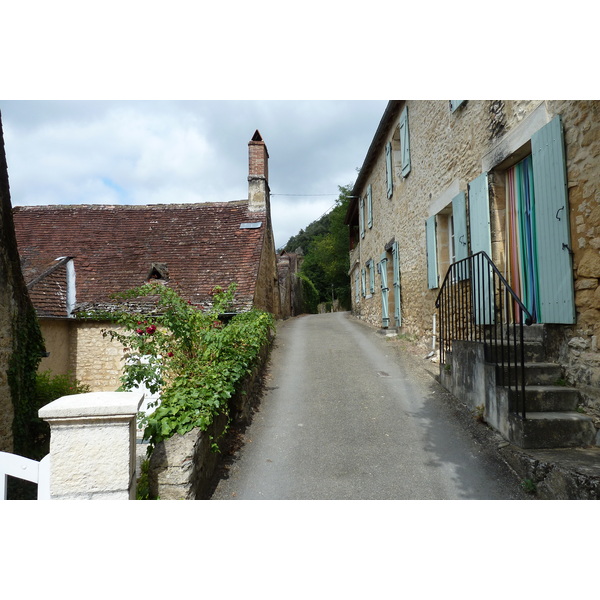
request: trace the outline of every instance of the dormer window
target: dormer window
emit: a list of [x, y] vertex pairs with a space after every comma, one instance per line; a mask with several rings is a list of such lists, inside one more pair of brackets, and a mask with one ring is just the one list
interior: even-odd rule
[[148, 273], [146, 278], [148, 282], [159, 281], [166, 282], [169, 278], [168, 269], [165, 263], [152, 263], [151, 267]]

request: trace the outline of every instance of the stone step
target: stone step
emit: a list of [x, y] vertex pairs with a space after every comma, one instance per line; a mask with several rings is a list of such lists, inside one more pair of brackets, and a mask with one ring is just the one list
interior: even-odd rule
[[[562, 367], [554, 363], [540, 363], [526, 362], [524, 366], [525, 368], [525, 386], [545, 385], [554, 386], [562, 379]], [[504, 365], [504, 382], [508, 379], [521, 383], [521, 370], [520, 366], [513, 366], [509, 367]], [[498, 381], [503, 381], [500, 377], [502, 373], [501, 367], [498, 365], [499, 377]]]
[[[487, 357], [487, 361], [499, 363], [503, 360], [508, 362], [509, 358], [513, 363], [515, 355], [519, 361], [521, 354], [520, 344], [515, 345], [512, 340], [509, 344], [505, 342], [503, 346], [498, 345], [494, 351], [488, 347]], [[545, 346], [540, 342], [534, 341], [524, 342], [524, 356], [526, 362], [545, 362]]]
[[532, 412], [527, 414], [527, 418], [524, 420], [512, 415], [509, 420], [510, 426], [510, 441], [522, 448], [547, 448], [576, 447], [592, 445], [595, 439], [596, 431], [591, 417], [575, 412]]
[[[545, 340], [545, 330], [543, 324], [534, 324], [530, 326], [524, 325], [523, 328], [523, 337], [524, 341], [537, 342], [543, 343]], [[515, 335], [519, 340], [520, 336], [520, 328], [518, 324], [514, 326], [512, 324], [508, 326], [504, 324], [501, 329], [502, 333], [501, 334], [506, 340], [507, 336], [507, 328], [509, 331], [510, 339], [514, 339]]]
[[[543, 386], [534, 385], [525, 387], [526, 403], [526, 408], [527, 412], [553, 412], [576, 411], [578, 405], [580, 400], [579, 391], [575, 388], [560, 386]], [[509, 395], [513, 406], [518, 406], [518, 392], [511, 388]]]

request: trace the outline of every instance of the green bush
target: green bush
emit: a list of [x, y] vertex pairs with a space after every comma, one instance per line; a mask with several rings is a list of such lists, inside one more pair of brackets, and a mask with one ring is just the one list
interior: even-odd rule
[[49, 370], [36, 373], [36, 385], [34, 403], [35, 416], [30, 423], [29, 439], [31, 440], [32, 450], [35, 454], [32, 458], [39, 460], [45, 456], [49, 451], [50, 431], [48, 423], [36, 416], [39, 409], [53, 401], [64, 396], [90, 392], [89, 386], [82, 384], [74, 377], [72, 373], [62, 374], [54, 374]]
[[218, 317], [232, 307], [235, 290], [233, 283], [226, 291], [215, 287], [212, 307], [204, 311], [186, 301], [172, 288], [155, 284], [147, 284], [119, 296], [126, 298], [154, 297], [158, 303], [153, 315], [120, 311], [110, 316], [114, 322], [122, 327], [118, 330], [105, 330], [104, 334], [121, 343], [125, 349], [126, 364], [122, 378], [122, 389], [129, 390], [143, 383], [151, 393], [160, 393], [160, 403], [154, 412], [144, 418], [144, 436], [149, 442], [149, 453], [157, 443], [177, 433], [182, 435], [196, 427], [205, 431], [218, 414], [229, 414], [229, 399], [234, 395], [240, 382], [252, 370], [261, 349], [269, 341], [274, 322], [272, 315], [263, 311], [253, 310], [236, 315], [225, 325]]

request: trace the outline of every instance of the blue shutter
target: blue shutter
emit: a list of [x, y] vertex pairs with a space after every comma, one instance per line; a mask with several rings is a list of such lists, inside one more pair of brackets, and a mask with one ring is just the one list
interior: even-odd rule
[[408, 123], [408, 107], [405, 106], [400, 116], [400, 134], [401, 146], [402, 168], [402, 176], [405, 177], [409, 174], [411, 168], [410, 157], [410, 139]]
[[369, 270], [369, 288], [370, 294], [374, 294], [375, 290], [375, 277], [374, 264], [372, 259], [370, 259], [367, 264], [367, 266]]
[[[468, 240], [466, 206], [466, 196], [464, 192], [460, 192], [452, 201], [452, 209], [454, 233], [455, 263], [468, 257]], [[468, 278], [468, 272], [467, 265], [463, 264], [460, 268], [460, 272], [456, 274], [456, 279], [461, 281]]]
[[399, 243], [395, 241], [392, 248], [393, 262], [393, 279], [395, 308], [394, 313], [396, 327], [401, 327], [401, 305], [400, 282], [400, 273], [399, 250]]
[[[491, 240], [488, 183], [487, 173], [483, 173], [469, 184], [469, 217], [471, 240], [471, 249], [472, 255], [483, 251], [491, 258]], [[473, 293], [480, 291], [482, 302], [478, 303], [474, 302], [476, 323], [491, 324], [493, 315], [489, 312], [494, 308], [489, 306], [491, 289], [491, 273], [486, 268], [482, 271], [476, 268], [473, 274]]]
[[383, 253], [380, 260], [379, 269], [381, 281], [382, 301], [382, 327], [387, 328], [389, 325], [389, 317], [388, 298], [389, 290], [387, 280], [387, 257], [386, 253]]
[[361, 269], [361, 286], [362, 296], [365, 297], [366, 295], [366, 273], [365, 268]]
[[427, 266], [428, 288], [431, 289], [437, 288], [439, 284], [438, 279], [437, 252], [436, 231], [436, 216], [431, 216], [426, 221], [426, 238], [427, 260]]
[[372, 191], [372, 187], [369, 183], [367, 190], [367, 207], [368, 223], [368, 227], [372, 229], [373, 223], [373, 214]]
[[534, 134], [531, 141], [532, 149], [533, 177], [535, 204], [535, 239], [536, 237], [540, 309], [540, 322], [570, 324], [575, 322], [575, 313], [569, 220], [569, 210], [563, 132], [560, 116], [556, 116], [553, 120]]
[[466, 100], [450, 100], [450, 108], [451, 112], [453, 112], [457, 110], [465, 101]]
[[359, 218], [360, 234], [363, 239], [365, 235], [365, 229], [364, 208], [364, 199], [360, 197], [359, 202]]
[[388, 142], [386, 145], [386, 166], [387, 188], [387, 197], [391, 198], [393, 194], [393, 163], [392, 156], [393, 158], [392, 147], [392, 143]]

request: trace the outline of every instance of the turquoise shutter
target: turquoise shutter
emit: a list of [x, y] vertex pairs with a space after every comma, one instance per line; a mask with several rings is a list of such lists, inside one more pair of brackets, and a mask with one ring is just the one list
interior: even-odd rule
[[570, 324], [575, 323], [575, 313], [569, 218], [569, 210], [563, 132], [560, 116], [556, 116], [553, 120], [533, 135], [531, 140], [535, 205], [535, 237], [536, 241], [540, 306], [540, 322]]
[[[487, 173], [483, 173], [469, 184], [469, 219], [471, 238], [471, 250], [473, 254], [483, 251], [491, 258], [491, 240], [488, 183]], [[473, 292], [480, 290], [482, 303], [474, 303], [476, 323], [490, 324], [492, 320], [489, 303], [491, 290], [491, 273], [486, 268], [482, 272], [475, 267], [473, 275]]]
[[369, 271], [369, 286], [370, 294], [374, 294], [375, 290], [375, 275], [374, 264], [372, 259], [370, 259], [367, 264]]
[[359, 218], [360, 234], [363, 239], [365, 235], [365, 230], [364, 209], [364, 199], [360, 197], [359, 202]]
[[387, 197], [391, 198], [393, 194], [393, 163], [392, 156], [393, 158], [392, 147], [392, 143], [388, 142], [386, 145], [386, 166], [387, 188]]
[[[468, 240], [466, 206], [466, 196], [464, 192], [461, 192], [452, 199], [452, 209], [454, 233], [455, 257], [455, 261], [458, 262], [468, 257]], [[460, 273], [457, 273], [457, 280], [463, 280], [468, 279], [468, 271], [465, 263], [460, 268]]]
[[369, 183], [367, 190], [367, 207], [368, 223], [368, 227], [372, 229], [373, 223], [373, 214], [372, 191], [372, 187]]
[[366, 296], [366, 273], [365, 268], [361, 269], [361, 285], [362, 297]]
[[400, 134], [401, 146], [402, 168], [402, 176], [405, 177], [409, 174], [411, 168], [410, 159], [410, 139], [408, 123], [408, 109], [405, 105], [400, 117]]
[[359, 304], [360, 298], [360, 292], [359, 275], [358, 271], [356, 271], [355, 276], [355, 302]]
[[385, 253], [381, 255], [379, 266], [379, 269], [381, 281], [382, 301], [382, 327], [387, 328], [389, 325], [389, 319], [388, 296], [389, 290], [387, 280], [387, 257]]
[[401, 311], [400, 276], [399, 249], [399, 244], [396, 240], [393, 245], [392, 251], [393, 259], [393, 279], [395, 308], [394, 313], [396, 327], [401, 327]]
[[426, 221], [426, 238], [427, 260], [427, 266], [428, 288], [433, 289], [438, 287], [437, 249], [436, 236], [436, 216], [431, 216]]

